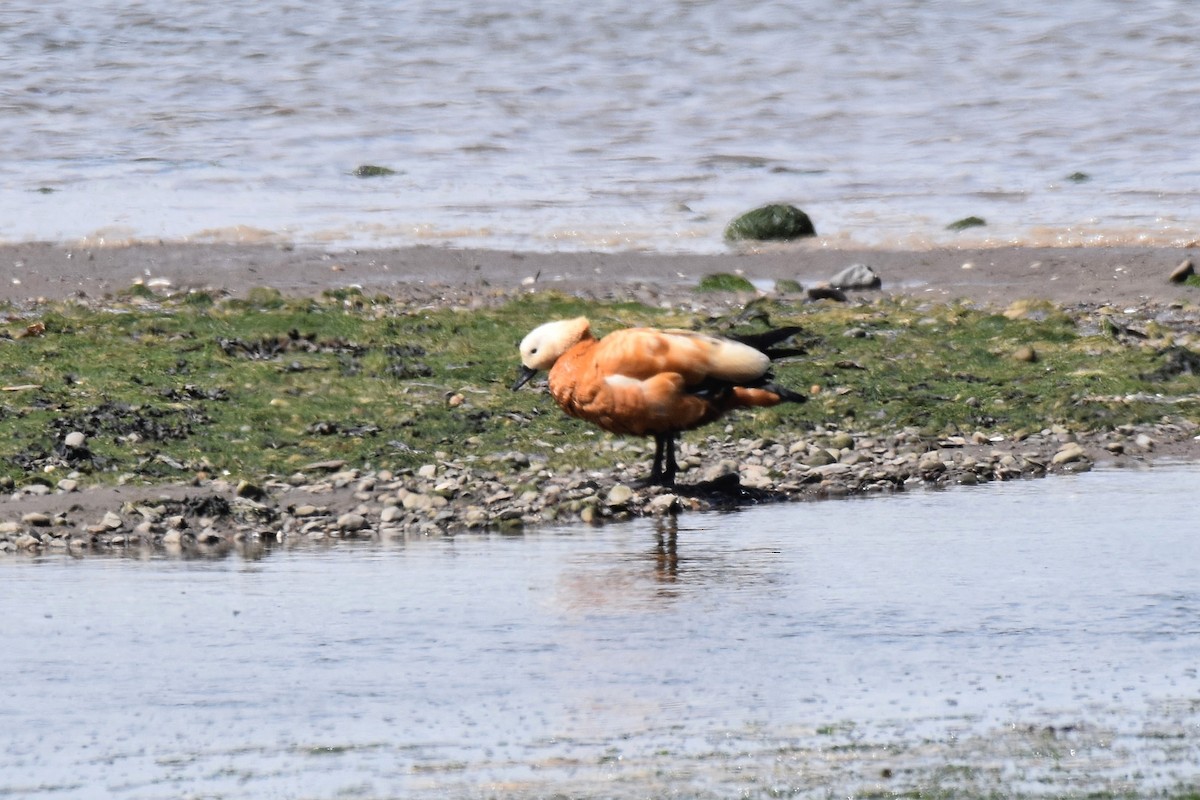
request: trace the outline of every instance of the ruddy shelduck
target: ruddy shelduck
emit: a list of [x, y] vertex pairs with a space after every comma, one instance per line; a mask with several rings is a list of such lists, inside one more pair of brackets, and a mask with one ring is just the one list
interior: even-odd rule
[[542, 370], [548, 370], [549, 393], [567, 414], [588, 421], [614, 434], [654, 436], [656, 447], [649, 483], [671, 486], [678, 470], [675, 447], [678, 434], [713, 421], [736, 408], [772, 406], [784, 401], [803, 402], [806, 397], [772, 383], [771, 359], [798, 351], [772, 351], [773, 346], [801, 330], [792, 326], [754, 335], [725, 338], [691, 331], [636, 328], [617, 330], [599, 339], [592, 334], [588, 318], [548, 322], [531, 331], [519, 345], [523, 371], [511, 389], [517, 390]]

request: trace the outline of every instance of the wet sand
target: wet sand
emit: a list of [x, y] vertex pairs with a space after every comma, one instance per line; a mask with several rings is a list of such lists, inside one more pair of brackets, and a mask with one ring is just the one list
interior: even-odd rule
[[883, 292], [944, 300], [965, 299], [997, 306], [1032, 297], [1065, 304], [1200, 303], [1200, 289], [1171, 283], [1167, 276], [1196, 250], [1185, 248], [1036, 248], [1014, 247], [912, 251], [822, 249], [809, 244], [787, 245], [715, 256], [632, 253], [529, 253], [425, 247], [348, 250], [232, 244], [139, 244], [98, 247], [36, 244], [0, 245], [0, 300], [21, 303], [35, 299], [102, 298], [137, 283], [154, 281], [160, 291], [207, 289], [239, 294], [256, 287], [271, 287], [292, 295], [312, 295], [331, 288], [353, 286], [398, 297], [497, 295], [534, 289], [583, 290], [595, 296], [622, 286], [648, 284], [661, 294], [691, 290], [703, 276], [721, 272], [738, 273], [768, 289], [779, 279], [798, 280], [805, 288], [828, 279], [850, 263], [870, 264], [883, 279]]

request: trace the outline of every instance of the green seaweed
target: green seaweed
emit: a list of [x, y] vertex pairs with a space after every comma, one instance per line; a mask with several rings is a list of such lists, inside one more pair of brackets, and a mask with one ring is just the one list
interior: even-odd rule
[[362, 178], [385, 177], [395, 175], [396, 171], [388, 167], [376, 165], [360, 165], [351, 173], [356, 177]]
[[[309, 463], [337, 459], [362, 468], [412, 469], [444, 453], [491, 458], [516, 451], [546, 459], [547, 468], [607, 467], [647, 447], [637, 439], [618, 451], [597, 443], [620, 440], [564, 415], [541, 390], [509, 391], [518, 366], [517, 345], [526, 332], [545, 320], [587, 314], [598, 334], [636, 324], [721, 331], [762, 329], [729, 317], [626, 303], [598, 303], [555, 293], [532, 293], [490, 309], [419, 308], [349, 288], [315, 298], [295, 298], [260, 289], [239, 300], [199, 294], [156, 296], [144, 289], [101, 308], [63, 301], [8, 315], [0, 326], [0, 468], [0, 475], [18, 484], [52, 481], [75, 471], [94, 482], [185, 480], [204, 472], [257, 481], [302, 470]], [[795, 440], [818, 425], [870, 434], [912, 428], [927, 434], [1015, 433], [1059, 424], [1076, 431], [1159, 421], [1168, 412], [1200, 422], [1200, 379], [1169, 335], [1151, 329], [1140, 339], [1074, 316], [1046, 303], [1025, 303], [1001, 314], [958, 305], [882, 299], [858, 306], [763, 300], [756, 319], [802, 326], [805, 354], [776, 364], [777, 381], [810, 394], [810, 402], [734, 414], [722, 426], [691, 434]], [[75, 429], [87, 435], [86, 454], [65, 451], [62, 439]], [[1021, 362], [1010, 356], [1024, 345], [1036, 350], [1037, 362]]]
[[706, 292], [752, 292], [756, 289], [749, 280], [741, 276], [728, 273], [715, 273], [703, 276], [697, 287], [699, 291]]
[[808, 214], [793, 206], [784, 204], [771, 204], [744, 213], [729, 223], [724, 232], [725, 239], [730, 241], [747, 240], [789, 240], [817, 235]]
[[947, 230], [956, 231], [960, 231], [974, 227], [981, 227], [987, 225], [986, 220], [977, 216], [968, 216], [950, 223], [946, 227]]

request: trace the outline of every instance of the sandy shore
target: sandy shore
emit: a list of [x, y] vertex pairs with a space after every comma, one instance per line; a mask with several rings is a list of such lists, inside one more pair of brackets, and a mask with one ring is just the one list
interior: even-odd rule
[[1118, 304], [1200, 302], [1200, 289], [1169, 283], [1170, 272], [1195, 250], [1156, 248], [1045, 248], [943, 249], [923, 251], [832, 250], [796, 245], [710, 256], [627, 253], [526, 253], [422, 247], [350, 251], [256, 245], [198, 244], [140, 244], [102, 247], [22, 244], [0, 246], [0, 299], [21, 303], [35, 298], [101, 297], [126, 289], [135, 282], [157, 280], [164, 290], [221, 289], [237, 295], [253, 287], [274, 287], [287, 294], [316, 294], [328, 288], [354, 286], [395, 296], [494, 293], [542, 288], [595, 293], [644, 282], [663, 292], [691, 289], [705, 275], [720, 272], [738, 273], [769, 289], [779, 279], [799, 280], [806, 287], [825, 280], [852, 263], [868, 263], [882, 277], [884, 293], [900, 293], [940, 300], [967, 299], [1001, 306], [1017, 299], [1039, 298], [1061, 303]]

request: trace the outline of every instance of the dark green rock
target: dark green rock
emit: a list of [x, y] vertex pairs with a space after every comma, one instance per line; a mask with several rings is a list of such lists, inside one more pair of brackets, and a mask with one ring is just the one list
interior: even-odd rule
[[394, 170], [383, 166], [371, 165], [361, 165], [355, 169], [353, 173], [356, 177], [365, 178], [390, 176], [396, 174]]
[[701, 280], [698, 287], [699, 291], [748, 292], [752, 292], [756, 290], [751, 282], [743, 277], [727, 273], [717, 273], [704, 276]]
[[1091, 180], [1091, 176], [1085, 172], [1076, 171], [1066, 176], [1066, 180], [1077, 183], [1082, 183]]
[[946, 230], [959, 231], [974, 227], [986, 226], [986, 221], [982, 218], [974, 216], [969, 216], [953, 222], [946, 226]]
[[788, 240], [816, 235], [815, 229], [807, 214], [794, 206], [782, 204], [772, 204], [749, 211], [730, 222], [724, 233], [725, 238], [730, 241], [745, 240]]

